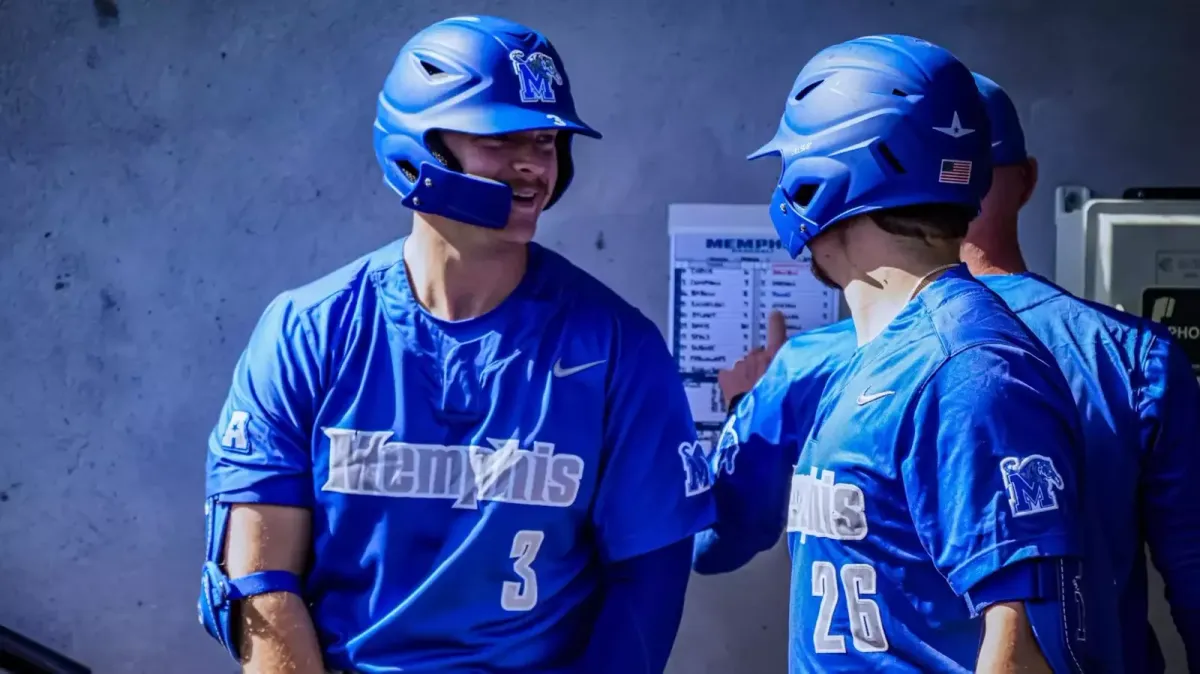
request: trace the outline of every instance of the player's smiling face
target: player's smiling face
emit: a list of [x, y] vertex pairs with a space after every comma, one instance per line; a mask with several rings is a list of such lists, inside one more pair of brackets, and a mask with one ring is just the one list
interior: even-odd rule
[[534, 235], [538, 218], [552, 196], [558, 173], [557, 142], [558, 130], [533, 130], [496, 136], [481, 136], [447, 132], [442, 135], [446, 146], [458, 161], [465, 173], [501, 182], [510, 186], [513, 191], [513, 202], [506, 227], [498, 233], [506, 240], [523, 243], [529, 241]]

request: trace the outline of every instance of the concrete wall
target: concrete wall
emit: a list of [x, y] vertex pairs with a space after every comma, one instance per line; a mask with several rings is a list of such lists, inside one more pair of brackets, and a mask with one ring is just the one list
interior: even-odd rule
[[[1021, 236], [1034, 269], [1050, 273], [1053, 258], [1052, 189], [1072, 181], [1111, 195], [1129, 184], [1199, 184], [1196, 66], [1200, 61], [1197, 3], [1003, 0], [829, 1], [712, 0], [708, 2], [468, 0], [452, 3], [379, 0], [209, 3], [122, 1], [118, 17], [101, 20], [84, 0], [0, 0], [0, 438], [0, 621], [90, 663], [98, 673], [208, 674], [230, 669], [196, 623], [194, 604], [202, 549], [201, 500], [204, 441], [225, 393], [230, 370], [261, 308], [279, 290], [309, 280], [407, 231], [408, 217], [381, 185], [369, 146], [374, 94], [398, 47], [417, 29], [448, 13], [492, 12], [533, 24], [554, 38], [566, 60], [584, 116], [608, 138], [578, 143], [578, 179], [565, 201], [546, 217], [539, 238], [600, 277], [666, 327], [667, 277], [666, 205], [670, 202], [766, 203], [777, 168], [741, 159], [770, 135], [795, 72], [817, 48], [870, 31], [910, 32], [943, 44], [1010, 89], [1028, 126], [1029, 143], [1041, 159], [1043, 184], [1028, 210]], [[787, 557], [778, 550], [732, 577], [696, 580], [671, 671], [676, 674], [771, 674], [785, 671]]]

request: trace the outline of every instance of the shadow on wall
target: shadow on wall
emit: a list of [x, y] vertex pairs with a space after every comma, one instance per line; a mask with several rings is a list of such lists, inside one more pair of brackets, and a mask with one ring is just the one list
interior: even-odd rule
[[46, 646], [4, 627], [0, 625], [0, 674], [91, 674], [91, 669]]

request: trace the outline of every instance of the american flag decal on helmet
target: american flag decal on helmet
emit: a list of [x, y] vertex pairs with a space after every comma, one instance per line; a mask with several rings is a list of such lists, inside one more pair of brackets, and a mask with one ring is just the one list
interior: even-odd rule
[[970, 181], [972, 169], [972, 162], [963, 160], [942, 159], [938, 181], [941, 183], [964, 185], [968, 185]]

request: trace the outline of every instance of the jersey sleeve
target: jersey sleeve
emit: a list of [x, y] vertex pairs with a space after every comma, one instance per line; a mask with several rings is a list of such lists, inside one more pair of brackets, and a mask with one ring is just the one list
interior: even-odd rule
[[1167, 598], [1174, 620], [1186, 646], [1189, 664], [1193, 671], [1200, 671], [1200, 489], [1195, 488], [1200, 482], [1200, 389], [1185, 353], [1170, 339], [1160, 337], [1152, 342], [1143, 363], [1143, 383], [1138, 402], [1145, 452], [1143, 460], [1142, 513], [1143, 526], [1153, 562], [1164, 578]]
[[917, 392], [910, 419], [911, 442], [901, 441], [900, 465], [911, 515], [924, 548], [959, 596], [993, 572], [1027, 559], [1080, 555], [1078, 471], [1082, 455], [1078, 414], [1060, 372], [1052, 365], [1019, 348], [1000, 344], [981, 344], [950, 356]]
[[291, 302], [281, 295], [263, 313], [235, 367], [229, 392], [217, 423], [209, 438], [206, 489], [208, 497], [218, 496], [226, 502], [251, 502], [310, 507], [313, 500], [311, 453], [309, 449], [319, 375], [318, 361]]
[[703, 449], [696, 439], [696, 431], [681, 377], [660, 333], [648, 320], [645, 327], [618, 347], [609, 385], [604, 434], [607, 457], [600, 480], [593, 517], [604, 562], [616, 562], [653, 551], [684, 539], [711, 525], [713, 515], [711, 476]]
[[[746, 564], [757, 554], [772, 547], [785, 529], [791, 478], [803, 438], [797, 437], [795, 415], [789, 414], [788, 399], [793, 386], [803, 387], [806, 382], [793, 380], [787, 364], [787, 354], [781, 351], [754, 387], [746, 393], [728, 418], [710, 459], [717, 518], [712, 528], [698, 536], [693, 562], [694, 569], [700, 573], [722, 573], [732, 571]], [[808, 401], [815, 408], [816, 400]]]

